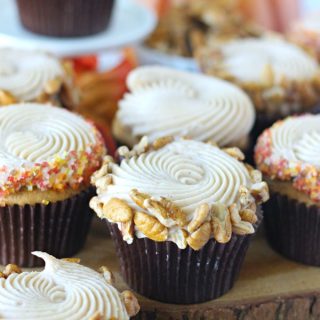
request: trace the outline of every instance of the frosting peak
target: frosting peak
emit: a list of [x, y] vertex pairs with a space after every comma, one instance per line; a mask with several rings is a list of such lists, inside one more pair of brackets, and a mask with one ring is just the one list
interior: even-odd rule
[[67, 261], [57, 259], [44, 252], [32, 252], [37, 256], [45, 260], [46, 266], [42, 272], [34, 272], [12, 273], [6, 278], [0, 278], [0, 315], [1, 319], [51, 319], [90, 320], [94, 316], [99, 314], [101, 319], [115, 319], [124, 320], [129, 319], [124, 300], [121, 294], [105, 279], [103, 275], [93, 270], [79, 264]]
[[116, 126], [122, 126], [130, 130], [130, 134], [138, 142], [141, 137], [147, 135], [151, 142], [162, 136], [186, 136], [199, 141], [213, 140], [220, 145], [224, 146], [236, 143], [246, 138], [253, 125], [255, 114], [254, 109], [247, 95], [235, 86], [222, 80], [204, 75], [180, 71], [163, 67], [152, 66], [136, 68], [128, 77], [127, 82], [130, 91], [119, 104], [119, 108], [114, 125], [114, 132], [119, 140], [127, 138], [121, 136], [121, 130]]

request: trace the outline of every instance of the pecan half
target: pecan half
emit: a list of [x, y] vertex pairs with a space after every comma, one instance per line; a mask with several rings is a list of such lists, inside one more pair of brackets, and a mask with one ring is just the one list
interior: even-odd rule
[[160, 202], [162, 205], [167, 211], [168, 217], [173, 220], [181, 227], [185, 226], [187, 223], [186, 215], [185, 214], [182, 210], [182, 209], [177, 206], [171, 201], [165, 198], [161, 198]]
[[168, 237], [168, 229], [161, 223], [160, 223], [158, 219], [142, 212], [136, 212], [134, 216], [134, 222], [138, 230], [144, 234], [144, 235], [152, 240], [161, 242], [162, 241], [166, 241]]
[[129, 194], [132, 200], [140, 207], [144, 209], [146, 209], [144, 205], [144, 201], [151, 198], [150, 197], [148, 194], [139, 192], [137, 189], [132, 189]]
[[199, 250], [207, 243], [210, 238], [211, 232], [211, 227], [209, 222], [206, 222], [200, 226], [197, 230], [190, 234], [190, 235], [186, 240], [190, 247], [194, 250]]
[[188, 232], [191, 233], [193, 232], [201, 226], [207, 219], [209, 215], [210, 209], [208, 204], [206, 203], [202, 204], [196, 209], [196, 210], [193, 218], [189, 224], [188, 225]]
[[248, 209], [244, 209], [239, 212], [241, 219], [244, 221], [250, 222], [252, 224], [256, 223], [258, 219], [254, 210], [247, 208]]
[[240, 222], [241, 222], [241, 217], [239, 213], [239, 207], [238, 205], [234, 203], [235, 204], [233, 204], [228, 208], [230, 213], [230, 216], [232, 224], [236, 224]]
[[112, 222], [127, 222], [133, 219], [133, 212], [129, 205], [123, 200], [121, 199], [115, 198], [111, 198], [107, 203], [103, 205], [103, 216]]
[[231, 238], [232, 234], [232, 229], [230, 213], [227, 207], [221, 203], [217, 203], [217, 204], [212, 205], [211, 210], [211, 224], [215, 240], [220, 243], [224, 243], [228, 242]]
[[254, 233], [254, 229], [251, 223], [246, 221], [242, 221], [238, 223], [233, 225], [232, 227], [232, 231], [236, 234], [241, 235], [251, 234]]

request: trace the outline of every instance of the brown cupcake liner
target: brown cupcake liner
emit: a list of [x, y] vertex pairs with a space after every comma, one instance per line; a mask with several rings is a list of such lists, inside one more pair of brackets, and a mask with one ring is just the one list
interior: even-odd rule
[[267, 239], [272, 248], [279, 253], [292, 260], [309, 265], [320, 266], [320, 208], [315, 205], [309, 206], [304, 203], [281, 194], [277, 193], [273, 193], [269, 201], [264, 204], [264, 220]]
[[[108, 227], [112, 237], [115, 242], [117, 254], [120, 261], [121, 273], [124, 279], [131, 288], [140, 294], [152, 299], [168, 303], [183, 304], [188, 304], [204, 302], [217, 298], [231, 289], [239, 274], [252, 235], [241, 236], [237, 235], [233, 235], [230, 241], [225, 244], [221, 244], [212, 239], [199, 251], [195, 251], [189, 247], [185, 249], [179, 249], [175, 243], [169, 241], [163, 242], [156, 242], [147, 238], [139, 239], [135, 238], [132, 244], [127, 244], [123, 239], [117, 225], [107, 222]], [[255, 228], [257, 228], [262, 219], [260, 214], [260, 219]]]
[[96, 1], [80, 0], [17, 0], [17, 2], [20, 18], [22, 23], [25, 28], [35, 33], [51, 36], [60, 37], [72, 37], [93, 35], [104, 30], [109, 24], [114, 3], [114, 0], [100, 0]]
[[90, 227], [90, 223], [93, 215], [88, 206], [89, 201], [93, 194], [93, 189], [88, 189], [68, 199], [46, 205], [42, 204], [18, 206], [18, 205], [0, 207], [0, 264], [5, 265], [11, 263], [17, 264], [22, 267], [34, 267], [43, 265], [43, 260], [36, 257], [31, 254], [32, 251], [44, 251], [59, 258], [69, 257], [75, 254], [83, 247]]

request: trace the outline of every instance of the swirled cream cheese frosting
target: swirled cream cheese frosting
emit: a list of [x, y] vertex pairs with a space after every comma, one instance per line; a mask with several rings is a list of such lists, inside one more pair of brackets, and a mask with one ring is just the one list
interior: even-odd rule
[[262, 181], [260, 172], [238, 160], [245, 158], [238, 148], [221, 149], [212, 145], [196, 141], [179, 139], [174, 140], [171, 136], [155, 140], [151, 145], [145, 138], [130, 151], [125, 147], [119, 149], [119, 153], [124, 157], [120, 165], [113, 163], [111, 159], [105, 161], [105, 165], [93, 175], [92, 182], [96, 185], [98, 195], [91, 200], [90, 205], [97, 213], [99, 217], [105, 218], [112, 223], [117, 223], [123, 235], [123, 239], [129, 243], [133, 241], [135, 234], [138, 238], [147, 237], [155, 241], [173, 241], [182, 249], [189, 245], [197, 251], [212, 237], [223, 243], [230, 241], [232, 231], [239, 234], [254, 233], [253, 224], [257, 221], [256, 210], [256, 202], [267, 201], [268, 195], [267, 185]]
[[271, 128], [266, 130], [260, 137], [256, 146], [255, 155], [256, 162], [261, 171], [273, 179], [288, 180], [293, 180], [293, 186], [299, 190], [308, 194], [312, 200], [320, 202], [320, 115], [307, 115], [309, 114], [297, 117], [290, 117], [273, 125]]
[[223, 57], [224, 69], [241, 82], [259, 82], [263, 81], [268, 69], [272, 70], [274, 81], [276, 83], [280, 83], [284, 77], [290, 80], [300, 80], [311, 79], [318, 73], [318, 66], [317, 62], [300, 48], [295, 45], [276, 38], [251, 38], [247, 39], [239, 39], [228, 42], [221, 46], [221, 50]]
[[50, 55], [40, 51], [32, 51], [7, 48], [0, 48], [0, 104], [8, 104], [7, 101], [15, 102], [20, 101], [25, 102], [29, 102], [47, 98], [49, 100], [50, 96], [57, 94], [66, 78], [67, 78], [67, 74], [59, 60]]
[[118, 111], [113, 126], [113, 133], [119, 141], [131, 146], [139, 141], [142, 136], [147, 135], [151, 142], [162, 136], [170, 135], [175, 136], [186, 136], [196, 140], [203, 141], [213, 140], [223, 146], [234, 144], [240, 145], [245, 140], [253, 125], [255, 118], [255, 111], [247, 95], [235, 86], [231, 84], [212, 77], [156, 66], [144, 66], [136, 69], [129, 74], [127, 84], [131, 92], [125, 95], [124, 99], [120, 102]]
[[9, 265], [7, 269], [13, 269], [13, 272], [3, 273], [0, 279], [0, 319], [19, 319], [34, 320], [39, 319], [88, 320], [103, 319], [110, 320], [112, 319], [123, 320], [129, 319], [129, 313], [134, 309], [132, 316], [139, 310], [139, 306], [134, 296], [130, 292], [126, 291], [121, 294], [112, 286], [110, 279], [110, 273], [105, 267], [101, 268], [104, 274], [100, 273], [74, 262], [65, 261], [57, 259], [44, 252], [34, 252], [33, 254], [41, 258], [45, 261], [45, 269], [41, 272], [22, 272], [16, 267]]
[[86, 121], [80, 116], [63, 109], [43, 104], [35, 104], [28, 103], [8, 106], [0, 109], [0, 135], [1, 139], [0, 152], [0, 197], [20, 191], [45, 190], [55, 190], [59, 191], [69, 188], [76, 189], [88, 184], [91, 174], [100, 166], [105, 150], [101, 135], [92, 124]]
[[210, 48], [204, 48], [198, 52], [198, 60], [204, 72], [233, 82], [246, 91], [252, 100], [259, 114], [266, 114], [272, 117], [276, 116], [277, 118], [289, 115], [293, 113], [302, 112], [309, 110], [320, 100], [320, 73], [317, 61], [299, 47], [280, 38], [272, 37], [266, 37], [264, 38], [247, 38], [234, 40], [217, 44]]

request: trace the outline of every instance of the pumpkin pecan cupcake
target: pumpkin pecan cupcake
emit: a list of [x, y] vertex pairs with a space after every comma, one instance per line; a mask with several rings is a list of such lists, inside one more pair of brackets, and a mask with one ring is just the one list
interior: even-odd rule
[[212, 140], [221, 146], [237, 146], [244, 150], [247, 146], [249, 134], [255, 119], [255, 114], [253, 106], [248, 96], [235, 86], [219, 79], [203, 75], [157, 66], [144, 66], [136, 69], [129, 74], [127, 84], [131, 92], [125, 95], [124, 99], [119, 104], [119, 109], [113, 123], [113, 134], [119, 142], [131, 147], [139, 142], [145, 134], [151, 142], [163, 136], [169, 135], [174, 136], [186, 136], [195, 140], [204, 141]]
[[257, 165], [264, 175], [270, 187], [271, 199], [264, 207], [264, 214], [267, 238], [274, 249], [287, 257], [296, 261], [312, 265], [320, 266], [320, 250], [319, 246], [320, 238], [320, 160], [319, 156], [320, 138], [320, 115], [304, 115], [297, 117], [290, 117], [273, 125], [260, 136], [255, 151], [255, 158]]
[[16, 263], [22, 266], [36, 266], [42, 261], [29, 253], [34, 250], [44, 250], [59, 257], [71, 256], [77, 252], [83, 245], [90, 225], [91, 215], [88, 204], [93, 191], [90, 187], [90, 175], [101, 166], [105, 150], [104, 144], [101, 136], [94, 126], [79, 116], [64, 109], [46, 105], [29, 103], [12, 105], [0, 109], [0, 134], [1, 138], [0, 159], [0, 264]]
[[156, 140], [150, 145], [145, 137], [130, 151], [126, 146], [117, 150], [122, 158], [121, 164], [115, 164], [110, 158], [101, 169], [93, 175], [92, 180], [97, 187], [98, 195], [91, 200], [90, 205], [101, 219], [106, 219], [117, 249], [123, 276], [129, 286], [139, 293], [153, 299], [170, 303], [198, 303], [219, 297], [232, 287], [241, 267], [251, 236], [256, 230], [261, 220], [258, 204], [268, 199], [268, 189], [266, 183], [261, 180], [261, 173], [240, 161], [245, 157], [238, 148], [220, 149], [216, 146], [202, 142], [165, 137]]
[[218, 44], [210, 48], [205, 48], [198, 51], [198, 60], [202, 69], [205, 73], [226, 79], [234, 83], [246, 91], [251, 98], [256, 109], [257, 114], [257, 118], [253, 133], [254, 140], [265, 129], [270, 126], [277, 120], [292, 114], [301, 113], [312, 110], [320, 100], [320, 76], [319, 67], [317, 61], [297, 46], [279, 38], [273, 37], [267, 37], [263, 38], [248, 38], [235, 40]]
[[127, 320], [138, 313], [140, 308], [136, 297], [129, 291], [120, 292], [112, 285], [112, 275], [107, 267], [101, 267], [98, 272], [88, 268], [79, 264], [80, 260], [75, 258], [71, 259], [59, 260], [44, 252], [33, 252], [33, 255], [37, 256], [45, 261], [45, 268], [43, 271], [23, 272], [18, 266], [10, 264], [0, 273], [0, 293], [1, 297], [0, 306], [0, 311], [1, 319], [30, 319], [34, 320], [41, 319], [99, 320], [106, 319]]
[[62, 63], [56, 58], [44, 52], [39, 51], [25, 50], [9, 48], [0, 48], [0, 106], [21, 102], [32, 102], [49, 103], [64, 106], [70, 108], [74, 107], [78, 102], [77, 93], [73, 85], [73, 74], [72, 69], [68, 63]]

